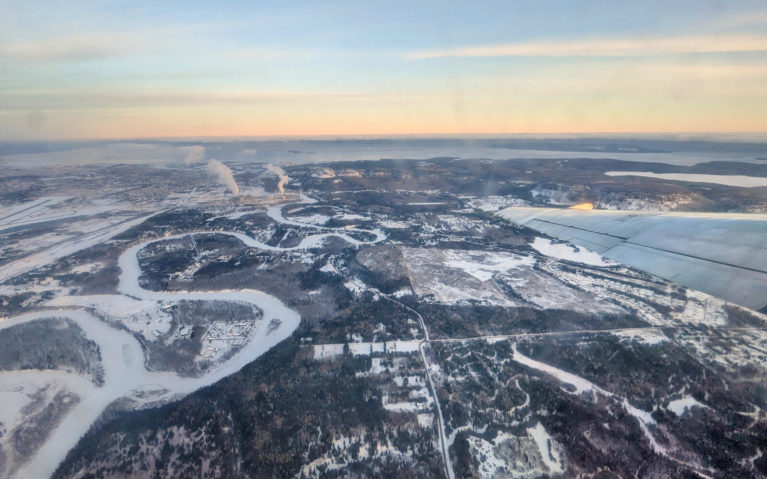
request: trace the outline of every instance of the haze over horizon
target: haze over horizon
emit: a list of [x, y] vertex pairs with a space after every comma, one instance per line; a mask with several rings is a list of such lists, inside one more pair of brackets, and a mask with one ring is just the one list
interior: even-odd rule
[[391, 135], [633, 133], [764, 133], [767, 129], [767, 6], [760, 2], [644, 2], [630, 5], [601, 2], [486, 2], [474, 6], [458, 2], [386, 3], [332, 1], [324, 4], [269, 2], [253, 5], [242, 1], [213, 5], [202, 2], [108, 2], [95, 7], [86, 2], [72, 1], [45, 4], [1, 1], [0, 10], [0, 141], [181, 137], [344, 136]]

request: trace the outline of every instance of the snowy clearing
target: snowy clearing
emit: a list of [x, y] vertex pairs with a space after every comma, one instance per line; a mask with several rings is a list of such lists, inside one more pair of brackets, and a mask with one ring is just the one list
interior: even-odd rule
[[416, 294], [437, 303], [446, 304], [456, 304], [477, 302], [491, 305], [512, 306], [518, 305], [504, 293], [492, 279], [495, 274], [506, 273], [511, 271], [528, 270], [536, 263], [532, 256], [524, 256], [511, 253], [462, 250], [450, 250], [415, 248], [401, 248], [402, 253]]
[[672, 412], [678, 416], [682, 416], [694, 407], [703, 408], [708, 408], [708, 406], [698, 401], [690, 395], [687, 395], [682, 398], [675, 400], [669, 402], [667, 409]]
[[588, 250], [571, 244], [563, 243], [554, 243], [548, 239], [540, 237], [536, 237], [534, 241], [530, 245], [541, 254], [569, 261], [581, 263], [594, 266], [614, 266], [616, 263], [606, 259], [597, 253]]
[[641, 330], [633, 329], [631, 330], [623, 330], [612, 332], [614, 334], [622, 339], [630, 341], [635, 341], [647, 345], [657, 345], [669, 341], [669, 339], [660, 330], [646, 329]]
[[559, 447], [540, 422], [531, 428], [527, 428], [527, 432], [535, 442], [545, 465], [547, 466], [548, 472], [556, 474], [564, 472], [564, 465], [562, 459], [562, 453]]
[[324, 359], [344, 354], [344, 349], [348, 346], [349, 353], [354, 356], [369, 356], [376, 353], [389, 354], [408, 354], [417, 352], [420, 342], [415, 340], [397, 340], [385, 342], [357, 342], [329, 344], [319, 344], [313, 346], [314, 354], [314, 359]]

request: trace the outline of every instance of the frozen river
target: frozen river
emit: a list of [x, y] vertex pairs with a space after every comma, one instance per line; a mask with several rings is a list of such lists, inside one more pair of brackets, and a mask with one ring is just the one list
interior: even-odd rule
[[[145, 354], [137, 339], [126, 330], [114, 328], [85, 311], [72, 309], [36, 312], [7, 319], [0, 323], [0, 329], [43, 318], [58, 317], [68, 318], [77, 323], [89, 338], [99, 346], [104, 370], [104, 385], [98, 387], [77, 375], [46, 371], [27, 371], [0, 374], [0, 381], [8, 382], [21, 377], [28, 378], [37, 376], [42, 386], [53, 374], [81, 399], [68, 413], [30, 460], [15, 472], [15, 478], [50, 477], [68, 452], [88, 430], [110, 403], [137, 391], [160, 392], [154, 399], [169, 399], [188, 394], [236, 372], [291, 335], [299, 325], [300, 316], [275, 297], [258, 290], [173, 292], [149, 291], [139, 285], [140, 270], [138, 252], [154, 242], [187, 236], [191, 233], [150, 240], [133, 246], [122, 253], [117, 262], [121, 270], [118, 287], [119, 294], [150, 301], [213, 300], [247, 303], [262, 309], [263, 316], [251, 333], [248, 342], [228, 360], [212, 368], [203, 376], [196, 378], [185, 378], [171, 372], [149, 372], [145, 366]], [[342, 232], [287, 220], [282, 215], [279, 207], [272, 207], [267, 213], [278, 222], [329, 231], [305, 237], [296, 247], [284, 248], [270, 246], [240, 233], [232, 232], [216, 232], [238, 238], [248, 247], [277, 251], [304, 249], [317, 246], [326, 238], [332, 236], [339, 237], [356, 246], [381, 241], [386, 237], [379, 231], [364, 231], [375, 235], [375, 239], [369, 242], [358, 240]]]

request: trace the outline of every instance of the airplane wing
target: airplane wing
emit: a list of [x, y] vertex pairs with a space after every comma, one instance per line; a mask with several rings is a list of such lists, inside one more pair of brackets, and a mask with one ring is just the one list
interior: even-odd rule
[[497, 213], [503, 218], [597, 252], [610, 259], [749, 308], [765, 312], [767, 308], [767, 214], [749, 214], [666, 212], [533, 208], [511, 207]]

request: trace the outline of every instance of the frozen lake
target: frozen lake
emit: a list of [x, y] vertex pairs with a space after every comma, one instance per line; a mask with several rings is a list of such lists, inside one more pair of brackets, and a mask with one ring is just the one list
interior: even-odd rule
[[637, 176], [655, 178], [674, 181], [680, 181], [702, 183], [709, 183], [739, 187], [767, 187], [767, 177], [758, 177], [738, 175], [721, 175], [699, 174], [669, 173], [660, 173], [633, 171], [607, 171], [604, 175], [613, 176]]

